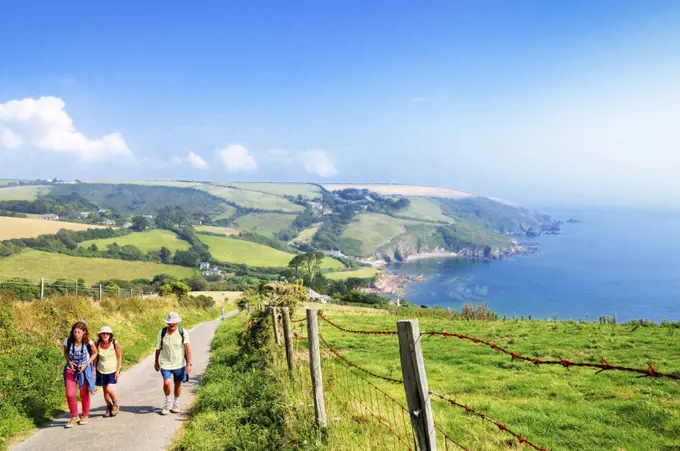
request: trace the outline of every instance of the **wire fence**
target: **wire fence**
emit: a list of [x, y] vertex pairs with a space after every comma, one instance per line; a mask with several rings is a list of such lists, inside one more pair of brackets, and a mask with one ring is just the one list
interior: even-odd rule
[[[314, 323], [318, 320], [345, 334], [353, 334], [387, 336], [398, 336], [402, 368], [404, 379], [382, 374], [362, 366], [344, 355], [347, 351], [334, 347], [329, 339], [320, 333], [316, 333], [322, 356], [323, 392], [332, 402], [328, 403], [337, 419], [344, 416], [352, 420], [343, 426], [361, 428], [359, 438], [349, 435], [361, 449], [434, 449], [436, 440], [442, 449], [470, 449], [431, 417], [429, 427], [424, 418], [431, 415], [430, 398], [439, 403], [438, 412], [448, 406], [456, 408], [466, 415], [477, 417], [500, 433], [509, 436], [504, 442], [508, 444], [512, 441], [517, 445], [543, 451], [549, 450], [516, 428], [491, 417], [480, 409], [459, 401], [454, 397], [428, 387], [423, 362], [421, 371], [426, 383], [419, 382], [426, 389], [419, 394], [427, 408], [412, 410], [409, 395], [413, 390], [413, 380], [405, 381], [407, 374], [404, 365], [404, 335], [402, 330], [362, 330], [350, 328], [328, 318], [322, 313], [314, 310]], [[412, 344], [420, 350], [421, 338], [439, 336], [445, 339], [451, 337], [486, 346], [494, 351], [510, 356], [512, 360], [525, 361], [539, 367], [543, 365], [559, 365], [565, 368], [580, 367], [599, 369], [595, 374], [605, 371], [636, 373], [641, 377], [680, 379], [680, 374], [657, 371], [650, 362], [647, 368], [637, 368], [611, 364], [603, 358], [600, 363], [576, 362], [565, 359], [546, 359], [527, 357], [490, 341], [463, 334], [444, 331], [425, 331], [417, 335]], [[312, 341], [303, 335], [305, 324], [308, 331], [317, 330], [309, 327], [310, 316], [290, 321], [297, 351], [301, 340], [308, 339], [311, 369], [313, 349]], [[432, 442], [425, 441], [419, 432], [424, 427]], [[403, 390], [395, 390], [390, 387], [403, 386]], [[379, 386], [383, 382], [389, 382], [385, 387]], [[394, 392], [401, 392], [402, 396], [396, 396]], [[334, 423], [333, 427], [341, 427]]]
[[23, 300], [39, 300], [54, 296], [70, 295], [91, 297], [96, 300], [100, 300], [104, 297], [143, 297], [154, 293], [132, 288], [122, 288], [108, 285], [98, 284], [86, 284], [82, 279], [76, 280], [63, 278], [57, 279], [53, 279], [41, 277], [0, 274], [0, 292], [9, 292], [14, 294]]

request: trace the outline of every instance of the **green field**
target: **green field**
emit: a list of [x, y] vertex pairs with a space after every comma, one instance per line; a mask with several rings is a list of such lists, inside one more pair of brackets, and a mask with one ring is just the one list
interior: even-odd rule
[[409, 197], [410, 205], [406, 208], [397, 212], [396, 215], [403, 217], [433, 221], [440, 221], [450, 223], [456, 222], [451, 218], [444, 215], [440, 206], [436, 202], [436, 201], [421, 197]]
[[97, 184], [125, 184], [147, 186], [164, 186], [168, 187], [191, 188], [200, 186], [204, 183], [200, 182], [171, 181], [157, 180], [147, 180], [143, 181], [133, 180], [95, 180], [90, 179], [86, 180], [81, 180], [82, 183]]
[[314, 236], [321, 226], [322, 223], [318, 223], [310, 227], [301, 231], [291, 242], [310, 243], [312, 242]]
[[240, 217], [234, 221], [240, 230], [245, 231], [258, 233], [258, 234], [270, 237], [274, 237], [274, 234], [283, 229], [289, 228], [296, 216], [292, 214], [270, 213], [250, 213]]
[[[228, 237], [219, 237], [207, 235], [200, 235], [200, 239], [209, 246], [211, 254], [219, 261], [233, 263], [240, 263], [252, 266], [267, 267], [286, 267], [295, 254], [280, 251], [260, 244]], [[339, 269], [344, 266], [338, 261], [331, 258], [325, 258], [322, 264], [322, 269]]]
[[370, 278], [379, 273], [377, 269], [370, 267], [363, 267], [358, 269], [345, 271], [331, 272], [324, 274], [327, 279], [334, 280], [344, 279], [352, 277], [359, 278]]
[[152, 250], [158, 250], [165, 247], [173, 251], [182, 250], [187, 250], [191, 247], [189, 243], [178, 237], [174, 232], [159, 229], [143, 232], [135, 232], [128, 235], [110, 238], [84, 241], [79, 244], [80, 247], [88, 247], [92, 244], [96, 244], [100, 250], [105, 250], [109, 244], [117, 243], [119, 246], [132, 245], [137, 247], [144, 252]]
[[14, 179], [0, 179], [0, 187], [3, 186], [5, 186], [9, 184], [18, 181]]
[[237, 210], [238, 209], [233, 206], [228, 204], [224, 204], [225, 211], [214, 217], [213, 220], [216, 221], [222, 219], [230, 219], [236, 212], [237, 214]]
[[52, 188], [48, 186], [38, 185], [26, 185], [24, 186], [13, 186], [0, 188], [0, 201], [9, 200], [24, 200], [31, 201], [37, 199], [38, 196], [48, 194]]
[[406, 225], [418, 223], [415, 221], [405, 220], [391, 217], [386, 215], [374, 213], [365, 213], [360, 215], [348, 225], [343, 232], [341, 237], [355, 239], [361, 241], [361, 249], [362, 255], [369, 255], [398, 235], [406, 232]]
[[[484, 345], [457, 339], [425, 336], [420, 340], [430, 389], [487, 414], [538, 445], [549, 449], [598, 450], [663, 450], [680, 449], [680, 383], [666, 378], [640, 378], [635, 374], [610, 371], [597, 375], [594, 369], [545, 365], [538, 367], [528, 362], [516, 361]], [[671, 373], [680, 371], [680, 355], [669, 348], [669, 340], [677, 341], [673, 328], [654, 326], [634, 329], [628, 325], [520, 320], [494, 321], [461, 321], [420, 318], [420, 331], [445, 330], [490, 340], [515, 352], [532, 357], [599, 363], [603, 356], [612, 364], [644, 368], [652, 361], [656, 370]], [[366, 427], [375, 420], [355, 409], [349, 411], [342, 408], [340, 400], [346, 399], [346, 368], [334, 358], [323, 361], [328, 418], [339, 418], [329, 425], [328, 449], [344, 449], [342, 443], [371, 442], [378, 449], [388, 449], [389, 438], [384, 427]], [[348, 360], [378, 374], [401, 379], [398, 338], [393, 336], [347, 334], [323, 323], [323, 337]], [[465, 414], [464, 410], [434, 398], [432, 404], [435, 422], [457, 441], [471, 450], [520, 449], [515, 439], [475, 416]], [[366, 316], [325, 311], [330, 319], [347, 328], [366, 330], [396, 330], [396, 316]], [[404, 386], [361, 374], [371, 382], [405, 405]], [[381, 394], [369, 389], [358, 395], [364, 399]], [[302, 357], [300, 375], [308, 377], [307, 363]], [[438, 449], [446, 449], [438, 433]], [[302, 341], [299, 348], [306, 349], [307, 343]]]
[[321, 197], [321, 191], [319, 187], [315, 185], [302, 183], [248, 182], [229, 182], [224, 184], [227, 185], [246, 190], [259, 191], [280, 196], [289, 195], [296, 196], [301, 195], [311, 199], [316, 199]]
[[204, 185], [198, 188], [213, 195], [234, 203], [245, 208], [253, 208], [269, 210], [279, 210], [289, 212], [295, 212], [302, 211], [303, 207], [293, 203], [280, 196], [259, 192], [232, 188], [216, 185]]
[[69, 279], [83, 278], [87, 283], [94, 283], [113, 278], [127, 280], [142, 278], [152, 279], [155, 275], [163, 273], [178, 277], [189, 277], [194, 274], [194, 269], [150, 262], [128, 261], [113, 259], [74, 257], [61, 254], [39, 251], [30, 249], [8, 257], [0, 257], [0, 274], [7, 276], [25, 277], [36, 279], [42, 277], [50, 279], [64, 278]]
[[194, 226], [195, 229], [200, 232], [207, 232], [220, 234], [226, 236], [231, 236], [239, 234], [239, 230], [235, 228], [229, 227], [225, 227], [211, 226], [204, 225], [200, 226]]
[[219, 237], [207, 235], [199, 235], [201, 240], [209, 246], [211, 253], [216, 260], [223, 262], [247, 264], [247, 265], [265, 267], [286, 267], [294, 255], [289, 253], [284, 252], [256, 243], [225, 237]]

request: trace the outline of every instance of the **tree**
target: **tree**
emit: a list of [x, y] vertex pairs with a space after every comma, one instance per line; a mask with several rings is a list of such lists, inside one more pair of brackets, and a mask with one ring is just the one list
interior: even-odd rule
[[192, 291], [204, 291], [207, 287], [207, 281], [205, 277], [198, 275], [197, 275], [187, 279], [187, 285], [189, 285]]
[[178, 301], [183, 299], [187, 295], [190, 290], [189, 286], [181, 282], [175, 281], [176, 282], [171, 282], [160, 287], [159, 291], [161, 296], [166, 296], [172, 294], [177, 296]]
[[155, 219], [156, 227], [165, 229], [182, 228], [191, 224], [191, 218], [188, 212], [183, 208], [177, 205], [173, 206], [166, 206], [158, 210], [157, 211], [157, 215]]
[[149, 218], [142, 216], [136, 216], [132, 218], [132, 224], [131, 229], [135, 231], [140, 232], [151, 228], [153, 224]]
[[162, 247], [160, 250], [160, 258], [161, 262], [166, 264], [170, 264], [172, 260], [172, 251], [170, 250], [166, 247]]
[[310, 252], [303, 254], [298, 254], [289, 262], [288, 267], [295, 270], [295, 277], [302, 277], [312, 283], [320, 274], [320, 266], [325, 256], [322, 252]]
[[197, 267], [200, 262], [200, 255], [195, 252], [191, 251], [185, 251], [180, 250], [176, 251], [172, 262], [176, 265], [191, 267]]

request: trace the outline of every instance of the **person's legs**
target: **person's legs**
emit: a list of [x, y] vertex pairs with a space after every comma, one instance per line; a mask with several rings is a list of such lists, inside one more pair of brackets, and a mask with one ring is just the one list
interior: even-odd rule
[[89, 417], [90, 405], [90, 393], [89, 386], [86, 381], [80, 389], [80, 394], [82, 406], [82, 416], [86, 418]]
[[182, 390], [182, 382], [175, 381], [174, 384], [174, 396], [176, 400], [180, 398]]
[[78, 409], [76, 395], [76, 389], [77, 383], [75, 379], [73, 370], [67, 369], [65, 372], [65, 386], [67, 402], [69, 407], [70, 413], [72, 418], [78, 417]]
[[161, 374], [163, 378], [163, 389], [165, 396], [165, 401], [164, 406], [161, 411], [161, 415], [165, 415], [169, 412], [172, 405], [172, 397], [171, 399], [172, 386], [171, 388], [173, 374], [171, 370], [161, 369]]
[[175, 398], [172, 407], [170, 411], [173, 413], [179, 413], [180, 411], [179, 405], [182, 388], [182, 384], [185, 378], [185, 368], [181, 368], [173, 371], [174, 389], [174, 396]]

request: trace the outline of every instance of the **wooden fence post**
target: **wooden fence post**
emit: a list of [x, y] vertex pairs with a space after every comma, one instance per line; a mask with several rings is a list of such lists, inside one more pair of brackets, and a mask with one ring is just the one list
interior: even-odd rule
[[133, 296], [133, 290], [134, 289], [130, 288], [130, 293], [129, 297], [132, 298]]
[[420, 341], [418, 320], [402, 320], [397, 322], [401, 364], [405, 391], [412, 425], [419, 449], [425, 451], [436, 451], [436, 439], [433, 416], [430, 403], [430, 396]]
[[75, 295], [77, 298], [78, 294], [78, 287], [79, 289], [78, 284], [79, 286], [78, 280], [76, 280], [75, 287]]
[[44, 278], [41, 277], [40, 280], [40, 299], [42, 300], [44, 297]]
[[102, 299], [102, 286], [103, 285], [99, 284], [99, 301], [103, 300]]
[[119, 286], [118, 288], [118, 294], [117, 294], [119, 298], [121, 295], [121, 290]]
[[278, 318], [277, 307], [270, 307], [273, 324], [273, 327], [274, 331], [276, 345], [280, 345], [281, 343], [279, 329]]
[[291, 377], [293, 377], [294, 363], [294, 356], [292, 334], [289, 307], [282, 307], [283, 324], [285, 345], [288, 370]]
[[317, 313], [317, 309], [311, 308], [306, 309], [309, 352], [310, 368], [313, 390], [313, 394], [316, 417], [316, 423], [318, 427], [326, 429], [327, 421], [325, 409], [321, 365], [318, 331]]

